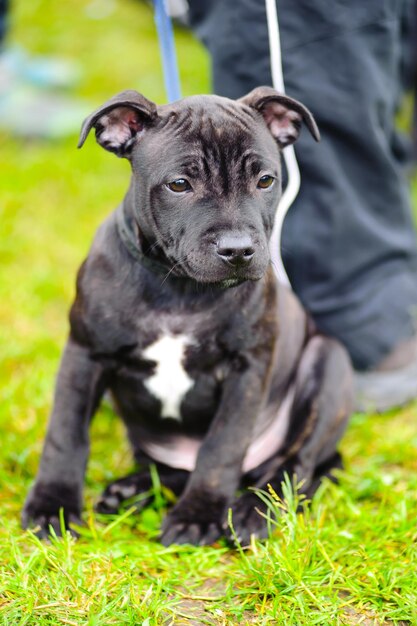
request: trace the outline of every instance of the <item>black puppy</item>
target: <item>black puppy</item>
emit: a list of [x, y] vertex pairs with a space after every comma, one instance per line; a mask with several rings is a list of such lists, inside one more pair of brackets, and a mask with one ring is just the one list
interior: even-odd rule
[[193, 97], [159, 107], [135, 91], [127, 91], [111, 99], [84, 122], [79, 146], [94, 126], [99, 145], [131, 160], [132, 178], [125, 200], [99, 229], [90, 252], [79, 273], [76, 299], [70, 314], [71, 330], [58, 375], [54, 405], [37, 480], [27, 499], [23, 515], [23, 525], [36, 524], [46, 536], [50, 524], [57, 529], [59, 509], [63, 508], [66, 525], [80, 518], [84, 477], [89, 449], [89, 423], [105, 391], [109, 390], [125, 423], [139, 470], [107, 487], [98, 505], [100, 511], [116, 512], [122, 500], [151, 488], [149, 464], [156, 463], [162, 481], [180, 497], [163, 524], [162, 543], [209, 544], [227, 531], [227, 510], [232, 507], [235, 530], [244, 543], [251, 535], [266, 536], [266, 522], [254, 509], [263, 505], [251, 491], [236, 492], [247, 486], [265, 487], [269, 482], [279, 492], [284, 470], [304, 480], [305, 489], [313, 489], [321, 472], [337, 461], [336, 445], [344, 430], [351, 406], [351, 370], [346, 352], [337, 342], [319, 335], [294, 296], [277, 283], [270, 265], [268, 243], [281, 190], [280, 149], [296, 140], [303, 121], [317, 141], [320, 134], [309, 111], [297, 101], [262, 86], [238, 101], [212, 96]]

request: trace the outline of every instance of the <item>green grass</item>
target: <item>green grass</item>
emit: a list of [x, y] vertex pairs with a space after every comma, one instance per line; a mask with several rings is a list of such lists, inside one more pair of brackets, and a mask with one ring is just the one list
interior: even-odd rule
[[[93, 504], [106, 482], [129, 471], [132, 463], [121, 425], [107, 408], [101, 410], [93, 425], [91, 458], [87, 475], [85, 515], [86, 527], [77, 543], [68, 537], [45, 544], [19, 528], [21, 506], [37, 469], [60, 352], [68, 330], [67, 311], [73, 295], [75, 271], [86, 253], [96, 227], [123, 195], [128, 178], [128, 164], [102, 151], [90, 140], [80, 152], [75, 149], [76, 137], [54, 144], [31, 143], [2, 138], [0, 229], [0, 335], [1, 513], [0, 536], [0, 623], [7, 626], [68, 624], [158, 626], [164, 624], [322, 624], [417, 624], [417, 428], [416, 405], [384, 416], [355, 415], [341, 446], [347, 463], [338, 486], [325, 484], [306, 515], [296, 514], [294, 498], [289, 494], [288, 514], [279, 518], [271, 540], [236, 553], [221, 543], [212, 548], [162, 547], [156, 539], [165, 504], [159, 499], [139, 516], [131, 512], [108, 521], [93, 514]], [[132, 86], [150, 98], [162, 102], [164, 95], [151, 11], [134, 0], [115, 3], [115, 12], [103, 20], [89, 19], [87, 7], [112, 8], [111, 0], [65, 3], [17, 0], [14, 5], [15, 19], [14, 39], [35, 51], [73, 56], [83, 62], [85, 75], [77, 94], [91, 101], [93, 108], [118, 91]], [[184, 93], [208, 92], [208, 62], [205, 54], [186, 32], [177, 35]]]

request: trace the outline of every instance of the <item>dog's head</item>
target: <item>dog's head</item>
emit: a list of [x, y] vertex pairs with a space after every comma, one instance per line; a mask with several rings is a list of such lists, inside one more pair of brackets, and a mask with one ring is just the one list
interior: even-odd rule
[[218, 283], [228, 286], [247, 280], [257, 280], [264, 274], [269, 262], [268, 243], [281, 190], [280, 150], [296, 140], [304, 121], [315, 139], [319, 140], [319, 132], [311, 114], [302, 104], [267, 87], [259, 87], [237, 101], [215, 96], [193, 96], [168, 105], [157, 106], [135, 91], [126, 91], [112, 98], [84, 121], [78, 147], [83, 144], [91, 128], [95, 127], [97, 142], [106, 149], [130, 160], [133, 171], [131, 193], [142, 245], [159, 253], [173, 269], [173, 274], [185, 276], [202, 283]]

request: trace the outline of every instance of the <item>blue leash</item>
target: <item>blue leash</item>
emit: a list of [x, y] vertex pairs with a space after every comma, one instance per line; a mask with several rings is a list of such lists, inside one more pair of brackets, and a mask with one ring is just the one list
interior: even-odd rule
[[181, 98], [180, 86], [178, 68], [171, 19], [166, 10], [165, 4], [165, 0], [154, 0], [155, 14], [155, 19], [158, 35], [161, 53], [165, 86], [167, 95], [168, 101], [172, 102]]

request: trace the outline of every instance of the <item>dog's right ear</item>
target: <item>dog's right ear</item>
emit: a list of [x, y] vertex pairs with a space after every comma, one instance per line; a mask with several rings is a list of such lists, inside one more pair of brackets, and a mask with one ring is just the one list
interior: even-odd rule
[[262, 86], [254, 89], [248, 94], [237, 101], [252, 108], [262, 115], [269, 130], [281, 149], [293, 143], [298, 138], [301, 128], [302, 121], [305, 123], [311, 134], [316, 141], [320, 141], [320, 134], [316, 123], [312, 114], [303, 104], [284, 94], [278, 92], [271, 87], [266, 86]]
[[157, 109], [156, 105], [134, 90], [127, 90], [113, 97], [88, 117], [83, 123], [78, 144], [78, 148], [82, 147], [92, 127], [96, 128], [96, 141], [104, 148], [120, 157], [128, 157], [131, 150], [136, 141], [145, 130], [157, 118]]

